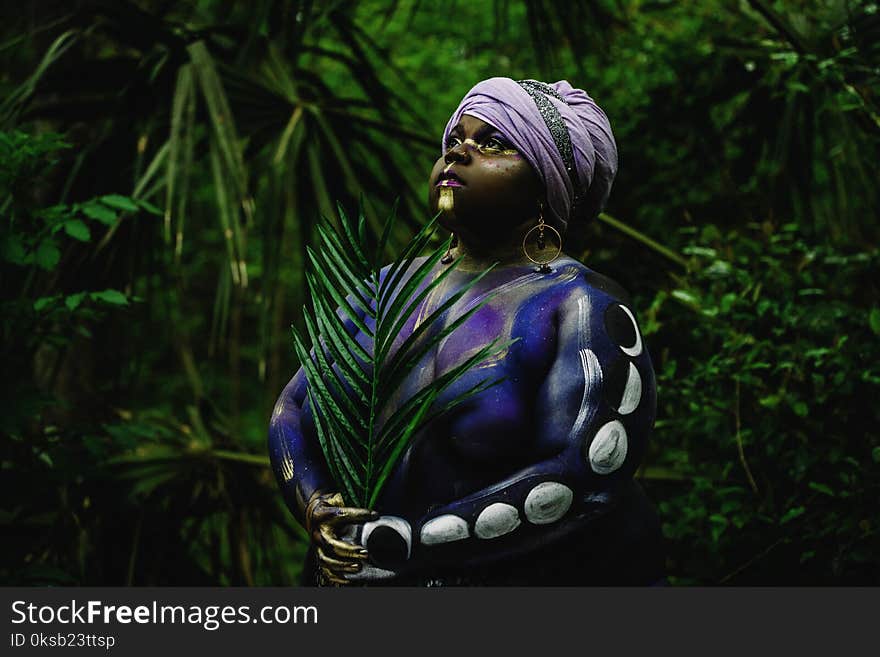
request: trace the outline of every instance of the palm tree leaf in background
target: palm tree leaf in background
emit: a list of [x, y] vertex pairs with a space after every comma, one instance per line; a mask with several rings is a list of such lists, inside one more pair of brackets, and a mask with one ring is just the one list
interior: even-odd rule
[[68, 30], [58, 36], [49, 48], [36, 68], [26, 81], [11, 93], [0, 105], [0, 125], [7, 127], [14, 125], [19, 118], [31, 97], [35, 92], [36, 87], [51, 66], [60, 59], [71, 47], [77, 43], [79, 36], [74, 30]]
[[[183, 233], [186, 210], [189, 197], [188, 192], [194, 150], [195, 98], [195, 83], [192, 64], [185, 64], [178, 69], [177, 81], [172, 102], [171, 122], [169, 140], [169, 154], [166, 172], [166, 195], [164, 219], [164, 237], [167, 245], [172, 245], [172, 214], [176, 215], [177, 227], [174, 236], [174, 249], [175, 261], [179, 264], [182, 251]], [[228, 207], [224, 198], [218, 198], [218, 208]], [[218, 194], [225, 193], [225, 186], [217, 190]]]
[[[400, 403], [397, 392], [411, 368], [487, 302], [485, 298], [444, 327], [440, 326], [452, 308], [488, 271], [480, 273], [422, 320], [416, 331], [395, 350], [393, 346], [406, 323], [423, 307], [429, 294], [440, 287], [459, 260], [435, 276], [436, 265], [450, 244], [448, 240], [417, 261], [432, 239], [436, 226], [436, 218], [422, 228], [383, 273], [382, 261], [396, 222], [396, 212], [390, 212], [370, 258], [366, 258], [360, 239], [366, 219], [362, 208], [355, 223], [340, 207], [338, 227], [322, 216], [319, 231], [324, 249], [309, 249], [311, 271], [306, 275], [313, 304], [303, 310], [306, 336], [294, 328], [294, 345], [309, 384], [309, 398], [321, 447], [332, 475], [350, 504], [374, 506], [397, 461], [427, 422], [499, 381], [481, 381], [438, 409], [435, 404], [442, 393], [475, 366], [507, 349], [510, 343], [494, 340]], [[375, 328], [368, 327], [363, 314], [353, 309], [352, 298], [367, 306], [365, 310]], [[359, 333], [371, 339], [366, 347], [358, 341]]]

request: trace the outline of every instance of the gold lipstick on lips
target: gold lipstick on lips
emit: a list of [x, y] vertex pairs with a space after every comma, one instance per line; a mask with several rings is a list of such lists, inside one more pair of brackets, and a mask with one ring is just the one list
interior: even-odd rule
[[[458, 186], [455, 182], [448, 179], [444, 179], [437, 184], [440, 188], [438, 203], [438, 210], [447, 212], [452, 210], [454, 206], [453, 186]], [[444, 168], [443, 175], [449, 172], [454, 164], [454, 162], [449, 164]]]

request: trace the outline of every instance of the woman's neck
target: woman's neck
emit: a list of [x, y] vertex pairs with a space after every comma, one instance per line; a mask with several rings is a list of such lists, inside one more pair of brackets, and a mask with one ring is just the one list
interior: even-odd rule
[[[496, 239], [479, 237], [468, 234], [468, 230], [457, 234], [457, 244], [452, 253], [457, 258], [462, 258], [457, 267], [460, 271], [482, 271], [494, 264], [498, 267], [527, 266], [531, 263], [523, 251], [523, 239], [528, 232], [538, 221], [534, 218], [527, 218], [514, 227], [499, 231]], [[492, 222], [496, 225], [503, 225], [502, 221]]]
[[491, 245], [476, 245], [459, 238], [457, 246], [452, 251], [453, 256], [461, 259], [457, 267], [460, 271], [481, 271], [496, 263], [500, 266], [514, 266], [531, 264], [523, 252], [521, 242], [509, 242]]

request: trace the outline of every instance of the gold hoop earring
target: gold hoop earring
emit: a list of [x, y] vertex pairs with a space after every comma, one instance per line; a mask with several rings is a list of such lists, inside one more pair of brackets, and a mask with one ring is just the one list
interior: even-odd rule
[[452, 250], [457, 247], [458, 243], [458, 237], [453, 233], [451, 243], [442, 257], [441, 256], [440, 262], [443, 264], [450, 264], [454, 258], [452, 254]]
[[[527, 259], [539, 266], [538, 271], [544, 273], [548, 273], [552, 271], [549, 265], [552, 262], [559, 256], [562, 250], [562, 237], [559, 231], [552, 226], [544, 222], [542, 207], [539, 202], [539, 217], [538, 224], [528, 230], [523, 239], [522, 248], [523, 252]], [[528, 246], [529, 237], [537, 230], [537, 235], [536, 248], [532, 250], [535, 255], [540, 257], [533, 257]], [[552, 232], [555, 236], [557, 246], [548, 248], [547, 241], [548, 231]], [[548, 259], [545, 253], [545, 251], [553, 253]]]

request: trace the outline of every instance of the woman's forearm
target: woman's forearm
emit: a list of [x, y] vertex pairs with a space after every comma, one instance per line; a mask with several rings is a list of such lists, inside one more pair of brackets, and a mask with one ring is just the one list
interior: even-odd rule
[[306, 384], [304, 372], [300, 370], [285, 387], [275, 405], [270, 423], [268, 440], [271, 465], [286, 503], [298, 521], [305, 527], [305, 508], [315, 492], [331, 490], [331, 480], [320, 449], [304, 435]]

